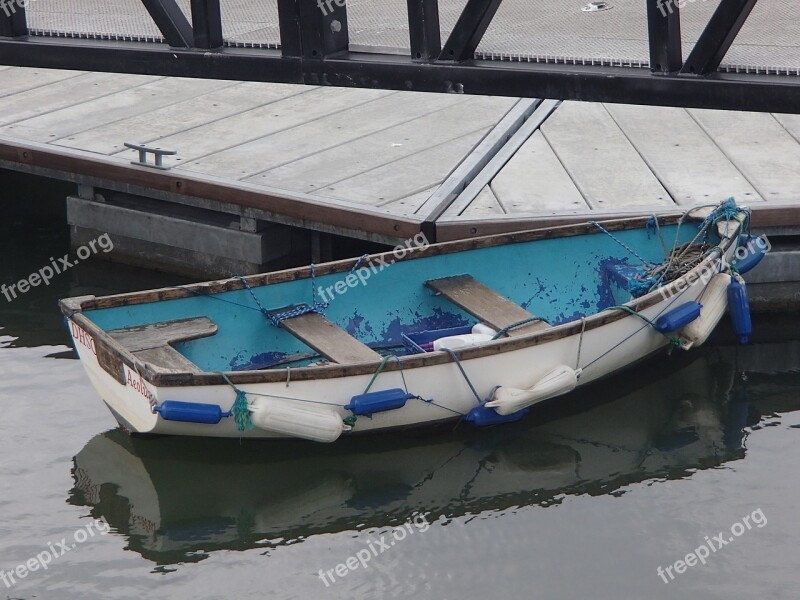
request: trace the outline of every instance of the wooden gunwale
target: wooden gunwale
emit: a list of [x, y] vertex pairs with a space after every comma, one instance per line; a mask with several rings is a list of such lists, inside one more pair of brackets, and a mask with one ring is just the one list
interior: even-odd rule
[[[82, 311], [140, 304], [243, 289], [246, 285], [239, 279], [227, 279], [198, 284], [96, 298], [92, 296], [61, 300], [60, 305], [63, 313], [91, 335], [108, 352], [116, 357], [121, 372], [123, 363], [156, 387], [174, 387], [224, 385], [225, 381], [220, 373], [166, 373], [140, 361], [91, 321]], [[455, 350], [460, 361], [513, 351], [554, 341], [604, 326], [630, 316], [627, 312], [606, 310], [586, 318], [584, 324], [579, 320], [525, 335], [500, 339], [480, 346]], [[569, 237], [595, 232], [602, 235], [592, 223], [586, 223], [436, 244], [409, 252], [397, 262], [453, 253], [467, 250], [546, 239]], [[380, 361], [368, 363], [291, 368], [291, 378], [295, 381], [328, 379], [373, 374]], [[679, 293], [686, 279], [695, 276], [722, 259], [717, 255], [709, 255], [686, 275], [659, 289], [627, 303], [628, 307], [638, 312], [659, 303], [663, 295], [671, 297]], [[410, 369], [453, 362], [445, 351], [399, 357], [401, 361], [388, 361], [382, 371], [393, 371], [399, 368]], [[282, 382], [286, 380], [286, 369], [226, 372], [226, 376], [236, 385]], [[247, 277], [246, 282], [252, 287], [311, 278], [310, 266]], [[647, 216], [603, 222], [603, 227], [610, 232], [643, 228], [651, 217]], [[350, 259], [315, 266], [317, 275], [348, 272], [355, 261]], [[657, 216], [660, 226], [676, 224], [683, 213]], [[724, 254], [736, 237], [737, 227], [733, 232], [723, 237], [719, 244]], [[371, 255], [369, 259], [394, 258], [391, 252]], [[685, 222], [698, 222], [701, 218], [691, 217]]]

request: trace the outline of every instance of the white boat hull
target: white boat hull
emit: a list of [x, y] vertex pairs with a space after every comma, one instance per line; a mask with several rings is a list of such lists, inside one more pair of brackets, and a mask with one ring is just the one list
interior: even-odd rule
[[[656, 331], [640, 317], [630, 315], [594, 329], [526, 347], [460, 361], [479, 396], [485, 401], [497, 385], [513, 388], [525, 388], [559, 364], [572, 365], [581, 370], [578, 388], [620, 370], [670, 345], [670, 340]], [[258, 428], [238, 431], [233, 418], [225, 418], [213, 425], [165, 420], [152, 410], [153, 403], [161, 403], [167, 400], [219, 405], [223, 411], [230, 411], [236, 398], [234, 389], [226, 385], [171, 387], [155, 387], [124, 365], [125, 384], [120, 383], [102, 368], [93, 350], [94, 345], [90, 335], [71, 322], [70, 326], [80, 358], [94, 387], [125, 429], [138, 433], [217, 437], [280, 438], [286, 435]], [[353, 433], [425, 425], [461, 417], [478, 405], [477, 399], [454, 362], [403, 370], [409, 392], [432, 402], [416, 399], [409, 400], [404, 407], [359, 418], [352, 428]], [[262, 383], [239, 386], [253, 399], [263, 396], [291, 398], [325, 404], [345, 418], [353, 414], [344, 408], [353, 396], [363, 393], [372, 378], [372, 373], [328, 379]], [[697, 279], [674, 296], [663, 298], [656, 304], [641, 311], [641, 315], [653, 321], [666, 311], [685, 302], [697, 300], [706, 284]], [[380, 373], [371, 391], [403, 387], [403, 380], [398, 370]], [[552, 328], [552, 332], [575, 325], [568, 323]]]

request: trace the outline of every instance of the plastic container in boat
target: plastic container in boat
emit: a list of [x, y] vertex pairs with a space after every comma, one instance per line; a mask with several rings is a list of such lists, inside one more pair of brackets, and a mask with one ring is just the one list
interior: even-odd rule
[[654, 329], [663, 334], [671, 333], [680, 330], [696, 319], [700, 316], [702, 306], [698, 303], [693, 301], [689, 301], [661, 315], [655, 322]]
[[341, 416], [333, 409], [318, 405], [262, 397], [256, 399], [250, 406], [252, 423], [258, 428], [284, 435], [325, 443], [332, 442], [338, 439], [343, 431], [351, 429], [343, 421]]
[[498, 331], [489, 326], [484, 323], [478, 323], [472, 327], [472, 333], [475, 334], [495, 336], [498, 332]]
[[526, 408], [538, 402], [570, 392], [576, 388], [580, 370], [576, 370], [566, 365], [559, 365], [549, 371], [532, 386], [528, 389], [521, 389], [503, 386], [496, 389], [492, 398], [485, 406], [494, 409], [500, 415], [509, 415]]
[[699, 317], [680, 330], [678, 335], [682, 342], [682, 348], [687, 350], [693, 347], [702, 345], [709, 337], [723, 316], [728, 306], [727, 290], [732, 278], [728, 273], [718, 273], [711, 279], [702, 295], [702, 309]]
[[221, 409], [218, 405], [177, 401], [165, 401], [152, 409], [166, 420], [192, 423], [209, 424], [218, 424], [224, 415]]
[[748, 295], [744, 281], [740, 276], [734, 276], [727, 289], [728, 301], [730, 308], [731, 319], [735, 333], [739, 338], [740, 344], [747, 344], [752, 330], [752, 326], [750, 312]]
[[433, 351], [433, 342], [437, 339], [445, 337], [472, 333], [472, 327], [468, 326], [457, 327], [434, 330], [430, 330], [414, 333], [401, 333], [401, 338], [405, 347], [409, 353], [429, 352]]
[[438, 339], [434, 341], [433, 346], [434, 351], [440, 350], [445, 348], [454, 350], [461, 348], [475, 346], [483, 344], [492, 340], [493, 335], [485, 334], [474, 334], [469, 334], [450, 336]]

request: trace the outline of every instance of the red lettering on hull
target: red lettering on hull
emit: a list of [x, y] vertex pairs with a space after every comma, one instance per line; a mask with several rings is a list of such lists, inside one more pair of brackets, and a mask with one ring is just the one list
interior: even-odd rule
[[154, 401], [155, 399], [153, 395], [150, 391], [146, 386], [143, 381], [139, 379], [132, 376], [132, 372], [126, 368], [127, 377], [126, 384], [135, 390], [141, 395], [149, 401]]
[[93, 338], [85, 331], [72, 321], [70, 321], [70, 328], [73, 339], [78, 343], [91, 351], [96, 356], [97, 354]]

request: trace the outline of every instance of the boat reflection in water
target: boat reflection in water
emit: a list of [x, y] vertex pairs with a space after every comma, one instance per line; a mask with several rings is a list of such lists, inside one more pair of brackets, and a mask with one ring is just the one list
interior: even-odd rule
[[324, 447], [304, 442], [266, 442], [179, 438], [137, 439], [115, 430], [94, 437], [75, 458], [72, 504], [91, 506], [93, 517], [104, 517], [128, 542], [128, 547], [160, 565], [204, 559], [209, 551], [276, 546], [323, 533], [393, 525], [421, 512], [430, 520], [519, 506], [552, 504], [566, 494], [615, 494], [625, 485], [645, 480], [689, 477], [692, 472], [743, 458], [746, 430], [759, 422], [761, 413], [800, 409], [800, 401], [793, 392], [800, 382], [800, 342], [783, 342], [739, 348], [720, 346], [674, 356], [668, 361], [631, 370], [532, 412], [524, 421], [492, 430], [475, 431], [463, 423], [452, 433], [428, 435], [396, 434], [355, 438]]

